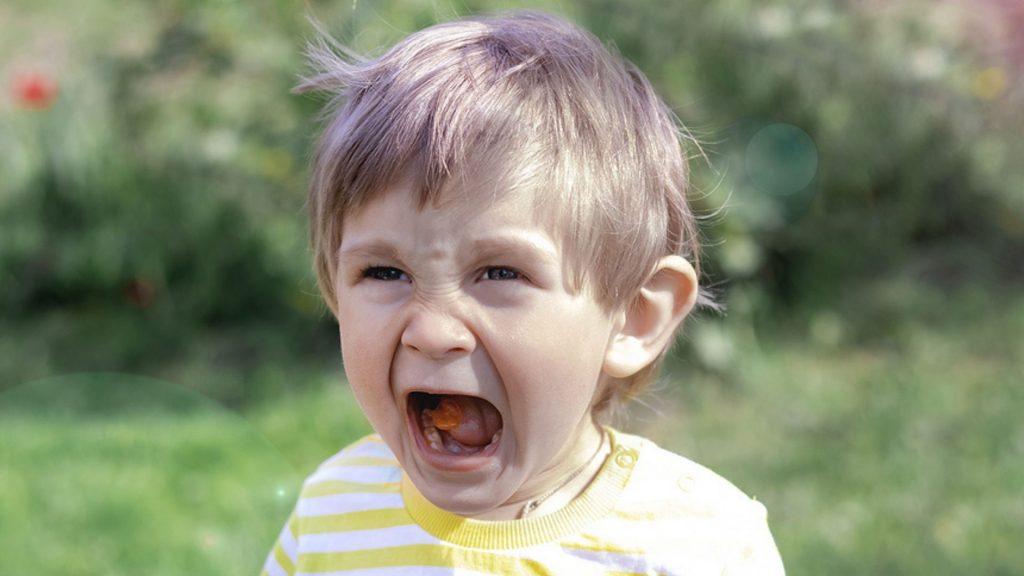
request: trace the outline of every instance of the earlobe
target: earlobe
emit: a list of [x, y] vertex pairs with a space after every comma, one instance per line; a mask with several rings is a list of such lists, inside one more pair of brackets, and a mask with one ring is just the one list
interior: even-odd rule
[[604, 371], [607, 375], [616, 378], [626, 378], [632, 376], [654, 361], [671, 342], [677, 327], [692, 309], [696, 301], [698, 289], [696, 274], [691, 264], [682, 257], [673, 255], [661, 258], [633, 301], [626, 304], [619, 322], [621, 326], [613, 336], [605, 356]]

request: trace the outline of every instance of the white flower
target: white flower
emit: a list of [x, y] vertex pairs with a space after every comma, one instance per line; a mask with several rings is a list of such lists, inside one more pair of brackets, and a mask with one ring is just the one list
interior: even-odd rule
[[793, 13], [791, 9], [787, 7], [777, 6], [772, 6], [761, 9], [757, 12], [755, 18], [757, 28], [764, 37], [771, 38], [778, 38], [786, 36], [793, 30]]

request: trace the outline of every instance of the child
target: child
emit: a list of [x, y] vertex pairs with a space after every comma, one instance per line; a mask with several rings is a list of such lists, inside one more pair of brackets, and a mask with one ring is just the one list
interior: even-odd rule
[[684, 316], [699, 302], [698, 230], [686, 201], [687, 171], [674, 118], [642, 74], [585, 32], [548, 14], [522, 13], [441, 24], [413, 34], [378, 59], [340, 58], [322, 45], [311, 54], [318, 73], [298, 87], [333, 95], [313, 165], [310, 199], [312, 240], [321, 290], [339, 325], [342, 355], [349, 383], [375, 432], [327, 460], [305, 483], [298, 503], [266, 562], [264, 574], [689, 574], [783, 574], [782, 565], [768, 529], [765, 509], [718, 475], [649, 441], [597, 423], [649, 383]]

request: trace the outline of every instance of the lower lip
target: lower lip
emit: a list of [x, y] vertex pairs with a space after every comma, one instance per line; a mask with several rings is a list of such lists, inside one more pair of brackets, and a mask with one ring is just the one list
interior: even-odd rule
[[477, 471], [492, 463], [499, 447], [504, 439], [504, 435], [495, 443], [489, 445], [480, 452], [472, 455], [456, 455], [443, 453], [433, 449], [428, 443], [417, 423], [417, 416], [410, 406], [407, 410], [407, 426], [409, 434], [413, 439], [423, 460], [432, 467], [441, 471], [454, 472], [466, 472]]

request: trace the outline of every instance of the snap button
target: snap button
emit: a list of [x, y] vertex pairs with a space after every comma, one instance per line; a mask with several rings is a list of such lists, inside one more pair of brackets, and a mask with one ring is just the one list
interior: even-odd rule
[[615, 460], [616, 464], [621, 467], [626, 468], [630, 467], [634, 464], [636, 460], [636, 456], [632, 452], [624, 450], [616, 455]]
[[695, 486], [696, 482], [695, 478], [688, 474], [679, 477], [677, 481], [678, 486], [681, 490], [685, 492], [689, 492], [693, 490]]

